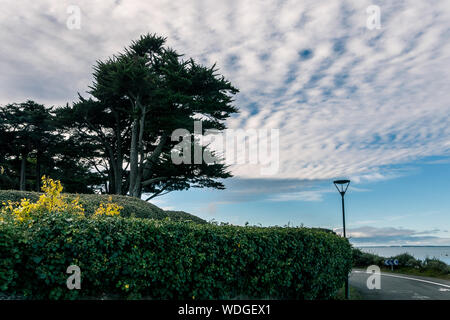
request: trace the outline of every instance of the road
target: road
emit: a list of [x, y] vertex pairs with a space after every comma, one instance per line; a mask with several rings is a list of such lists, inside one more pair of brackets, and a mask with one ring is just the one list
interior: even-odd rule
[[349, 281], [350, 286], [358, 290], [362, 299], [367, 300], [450, 300], [450, 281], [433, 278], [381, 272], [380, 289], [375, 289], [369, 290], [367, 286], [367, 280], [370, 275], [364, 270], [353, 270], [350, 276]]

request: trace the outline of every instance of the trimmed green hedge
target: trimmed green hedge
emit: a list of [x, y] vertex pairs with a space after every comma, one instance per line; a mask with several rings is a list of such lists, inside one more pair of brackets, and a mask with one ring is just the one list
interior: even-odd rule
[[[71, 299], [92, 297], [99, 298], [104, 294], [119, 298], [179, 299], [228, 299], [239, 298], [310, 299], [328, 299], [342, 286], [351, 268], [351, 246], [347, 240], [330, 233], [305, 228], [257, 227], [245, 227], [160, 220], [112, 217], [94, 219], [63, 216], [47, 216], [30, 227], [0, 223], [0, 255], [2, 259], [0, 266], [1, 290], [9, 294], [22, 294], [32, 298]], [[66, 268], [73, 263], [81, 268], [81, 290], [68, 290], [66, 286]]]
[[19, 271], [21, 262], [24, 252], [20, 251], [23, 247], [22, 229], [13, 225], [8, 225], [0, 223], [0, 292], [5, 292], [9, 289], [17, 286], [16, 282], [19, 278]]
[[[196, 223], [206, 223], [206, 221], [191, 214], [181, 211], [166, 211], [148, 202], [132, 197], [116, 195], [111, 195], [113, 202], [123, 207], [121, 211], [121, 216], [128, 217], [162, 219], [169, 218], [175, 221], [181, 221], [190, 220]], [[86, 214], [92, 214], [101, 202], [107, 202], [110, 195], [88, 194], [64, 194], [71, 200], [78, 196], [80, 197], [80, 202], [83, 206], [85, 208]], [[3, 201], [11, 200], [12, 201], [19, 201], [24, 198], [37, 201], [42, 193], [34, 192], [11, 190], [0, 190], [0, 206]]]

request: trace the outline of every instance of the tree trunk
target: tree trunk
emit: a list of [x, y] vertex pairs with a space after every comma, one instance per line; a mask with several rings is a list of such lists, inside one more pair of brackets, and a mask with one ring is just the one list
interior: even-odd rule
[[139, 132], [138, 149], [138, 153], [140, 157], [138, 166], [136, 179], [133, 192], [133, 196], [138, 197], [142, 196], [141, 195], [142, 185], [141, 186], [142, 181], [143, 169], [144, 159], [144, 155], [143, 138], [145, 126], [145, 118], [146, 108], [144, 105], [141, 110], [141, 117], [139, 121]]
[[167, 141], [168, 137], [167, 133], [163, 133], [163, 134], [160, 138], [158, 145], [152, 153], [146, 160], [147, 160], [143, 166], [142, 176], [148, 176], [150, 171], [152, 167], [157, 161], [160, 156]]
[[105, 189], [106, 193], [110, 194], [114, 194], [116, 193], [115, 186], [115, 175], [116, 173], [114, 167], [114, 162], [113, 164], [114, 159], [108, 159], [108, 160], [109, 165], [108, 176], [105, 182]]
[[122, 171], [123, 171], [122, 167], [122, 163], [118, 161], [117, 166], [117, 171], [114, 177], [115, 190], [115, 194], [120, 195], [122, 195]]
[[41, 173], [41, 154], [42, 153], [38, 152], [36, 158], [36, 170], [35, 175], [36, 187], [36, 191], [38, 192], [40, 191]]
[[116, 152], [118, 155], [117, 159], [114, 154], [114, 150], [109, 146], [105, 146], [108, 150], [109, 156], [108, 162], [110, 167], [108, 177], [110, 185], [109, 189], [111, 194], [115, 194], [122, 195], [122, 181], [123, 167], [122, 169], [123, 163], [123, 158], [119, 152]]
[[137, 144], [138, 138], [138, 120], [134, 118], [132, 125], [131, 134], [132, 132], [130, 151], [130, 176], [129, 195], [131, 196], [135, 196], [136, 178], [137, 180], [138, 170], [138, 148]]
[[115, 149], [113, 153], [111, 150], [111, 161], [114, 163], [110, 165], [114, 170], [114, 175], [113, 179], [114, 187], [113, 185], [114, 190], [114, 194], [121, 195], [123, 193], [122, 189], [123, 169], [123, 164], [122, 141], [122, 135], [121, 125], [120, 120], [121, 122], [120, 116], [116, 109], [112, 108], [112, 112], [114, 116], [116, 125], [114, 129], [115, 135]]
[[26, 183], [26, 167], [27, 155], [22, 153], [21, 162], [20, 181], [19, 190], [24, 191], [25, 191]]
[[122, 194], [122, 185], [123, 165], [122, 144], [121, 134], [120, 129], [120, 127], [117, 120], [116, 137], [116, 151], [117, 155], [116, 156], [116, 170], [114, 182], [115, 184], [115, 194], [120, 195]]

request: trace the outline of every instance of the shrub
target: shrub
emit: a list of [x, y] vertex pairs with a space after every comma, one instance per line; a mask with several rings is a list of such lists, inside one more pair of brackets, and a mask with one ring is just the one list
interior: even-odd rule
[[7, 224], [4, 222], [0, 221], [0, 292], [5, 291], [17, 285], [16, 280], [18, 279], [21, 261], [23, 254], [20, 250], [21, 250], [23, 243], [20, 242], [24, 240], [19, 233], [21, 232], [20, 228], [16, 225], [12, 224]]
[[440, 260], [436, 259], [434, 259], [426, 258], [423, 264], [425, 270], [429, 270], [433, 272], [435, 272], [439, 274], [449, 274], [450, 272], [450, 266], [449, 266], [444, 262]]
[[24, 198], [19, 202], [5, 201], [0, 211], [0, 252], [2, 259], [0, 266], [1, 291], [37, 298], [78, 298], [81, 291], [69, 291], [65, 285], [67, 267], [74, 264], [83, 270], [83, 297], [90, 296], [98, 297], [104, 293], [132, 297], [144, 296], [157, 299], [220, 298], [248, 297], [253, 298], [330, 298], [342, 284], [351, 267], [351, 248], [347, 240], [328, 232], [302, 228], [279, 228], [238, 227], [229, 225], [200, 224], [119, 217], [122, 207], [112, 202], [112, 197], [108, 197], [108, 203], [101, 203], [93, 213], [85, 216], [85, 210], [77, 197], [71, 201], [61, 193], [63, 189], [59, 182], [43, 177], [43, 193], [36, 202]]
[[352, 248], [352, 257], [353, 265], [359, 267], [366, 267], [372, 265], [376, 265], [380, 266], [383, 264], [384, 258], [378, 256], [374, 254], [364, 252], [359, 249], [355, 248]]
[[20, 223], [27, 222], [32, 222], [40, 217], [43, 213], [50, 213], [55, 214], [63, 212], [84, 216], [84, 208], [79, 203], [79, 199], [78, 197], [71, 201], [68, 201], [66, 196], [61, 195], [63, 188], [60, 182], [44, 176], [43, 175], [42, 180], [43, 185], [42, 188], [43, 193], [36, 202], [25, 198], [13, 203], [11, 200], [3, 201], [0, 213], [0, 219], [11, 219]]
[[[63, 188], [60, 182], [44, 176], [42, 178], [42, 189], [43, 193], [36, 202], [24, 198], [19, 202], [12, 202], [11, 200], [3, 201], [0, 211], [0, 221], [11, 220], [16, 223], [26, 223], [31, 224], [40, 220], [44, 214], [59, 214], [63, 213], [75, 215], [79, 217], [84, 217], [84, 208], [79, 202], [79, 196], [70, 202], [62, 192]], [[92, 216], [94, 217], [103, 216], [112, 216], [119, 215], [122, 207], [112, 202], [112, 197], [108, 197], [108, 203], [101, 203]]]
[[[0, 253], [8, 259], [2, 260], [0, 277], [7, 279], [7, 285], [0, 290], [33, 298], [70, 299], [74, 298], [99, 297], [105, 293], [116, 297], [163, 299], [230, 299], [239, 297], [252, 298], [326, 299], [331, 297], [343, 284], [351, 268], [351, 247], [347, 240], [330, 233], [304, 228], [258, 227], [246, 227], [117, 217], [102, 216], [92, 219], [70, 214], [51, 215], [47, 213], [36, 223], [29, 226], [7, 222], [0, 223]], [[66, 268], [73, 263], [81, 268], [81, 290], [68, 290], [66, 286]]]
[[421, 261], [416, 259], [411, 255], [407, 253], [403, 253], [403, 254], [398, 255], [391, 258], [389, 259], [397, 259], [400, 267], [410, 267], [412, 268], [419, 267], [421, 266]]
[[96, 217], [104, 215], [107, 216], [116, 216], [120, 215], [120, 211], [124, 208], [112, 202], [112, 198], [111, 195], [108, 199], [108, 203], [104, 204], [105, 203], [101, 203], [92, 216]]
[[397, 259], [399, 263], [398, 267], [402, 268], [403, 271], [408, 271], [412, 272], [411, 269], [416, 270], [421, 274], [423, 273], [429, 275], [446, 275], [450, 274], [450, 267], [444, 262], [440, 260], [436, 259], [430, 259], [428, 258], [423, 261], [415, 258], [411, 255], [407, 253], [405, 253], [395, 256], [387, 258], [378, 256], [378, 255], [363, 252], [359, 249], [355, 248], [352, 248], [352, 253], [353, 265], [359, 267], [366, 267], [370, 265], [377, 265], [381, 267], [385, 267], [384, 262], [387, 259]]
[[[121, 217], [151, 218], [156, 219], [162, 219], [169, 218], [175, 221], [184, 221], [189, 220], [198, 223], [206, 223], [206, 221], [200, 218], [188, 213], [180, 211], [166, 211], [148, 202], [132, 197], [117, 195], [82, 194], [70, 194], [66, 193], [67, 198], [70, 202], [79, 197], [79, 203], [83, 206], [86, 215], [93, 214], [103, 201], [103, 203], [108, 202], [110, 196], [113, 202], [124, 208], [120, 212]], [[11, 190], [0, 190], [0, 204], [9, 200], [13, 202], [19, 202], [24, 198], [28, 199], [31, 201], [37, 201], [42, 194], [43, 193], [34, 192]]]

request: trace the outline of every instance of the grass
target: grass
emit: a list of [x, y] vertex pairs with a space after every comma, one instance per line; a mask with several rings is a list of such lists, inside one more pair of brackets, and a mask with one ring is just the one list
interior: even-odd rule
[[[185, 221], [190, 220], [197, 223], [204, 224], [206, 221], [198, 217], [183, 211], [172, 211], [164, 210], [148, 202], [132, 197], [117, 195], [82, 194], [75, 194], [65, 193], [64, 195], [68, 197], [68, 200], [72, 200], [79, 196], [80, 198], [80, 202], [85, 209], [86, 213], [93, 213], [101, 202], [107, 202], [109, 197], [111, 196], [113, 202], [123, 207], [121, 211], [121, 217], [151, 218], [161, 220], [167, 218], [176, 221]], [[10, 200], [15, 202], [25, 198], [36, 201], [42, 193], [26, 191], [10, 190], [0, 190], [0, 204], [4, 201]]]

